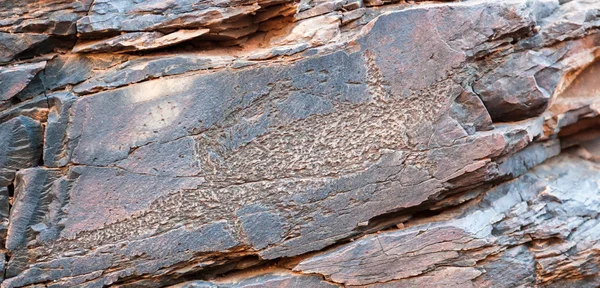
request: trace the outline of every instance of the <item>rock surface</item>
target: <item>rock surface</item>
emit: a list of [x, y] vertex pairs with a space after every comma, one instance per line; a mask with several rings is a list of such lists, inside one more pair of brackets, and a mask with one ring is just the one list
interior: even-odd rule
[[181, 30], [165, 35], [159, 32], [139, 32], [127, 33], [104, 40], [93, 41], [79, 44], [73, 47], [73, 52], [79, 53], [86, 52], [114, 52], [118, 51], [123, 52], [139, 51], [166, 47], [192, 39], [205, 34], [211, 30], [208, 29], [201, 29], [197, 30]]
[[0, 245], [3, 287], [377, 287], [591, 287], [600, 285], [597, 273], [600, 236], [598, 232], [600, 164], [600, 79], [598, 75], [600, 50], [600, 5], [594, 0], [534, 0], [437, 2], [370, 0], [107, 1], [26, 1], [0, 4], [0, 83]]

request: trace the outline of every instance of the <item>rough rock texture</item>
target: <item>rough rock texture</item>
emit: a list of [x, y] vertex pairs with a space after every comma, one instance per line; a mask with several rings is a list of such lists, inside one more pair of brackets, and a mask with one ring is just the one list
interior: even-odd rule
[[426, 1], [360, 0], [234, 0], [137, 1], [127, 0], [51, 1], [30, 0], [0, 2], [0, 102], [0, 230], [2, 287], [401, 287], [600, 287], [600, 218], [600, 77], [600, 2], [594, 0]]

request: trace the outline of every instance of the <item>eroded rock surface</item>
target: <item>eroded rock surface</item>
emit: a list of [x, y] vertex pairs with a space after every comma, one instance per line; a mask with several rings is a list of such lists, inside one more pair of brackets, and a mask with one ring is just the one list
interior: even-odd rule
[[[336, 282], [350, 285], [371, 285], [383, 282], [390, 286], [423, 286], [444, 271], [454, 270], [460, 273], [447, 273], [445, 281], [452, 287], [468, 287], [495, 286], [510, 287], [543, 285], [561, 287], [551, 282], [564, 278], [580, 278], [571, 281], [598, 281], [596, 272], [588, 269], [597, 265], [598, 219], [598, 207], [591, 203], [598, 203], [598, 164], [565, 153], [535, 168], [516, 179], [482, 192], [474, 201], [434, 217], [405, 222], [404, 229], [369, 236], [334, 250], [304, 260], [293, 269], [305, 272], [324, 274]], [[412, 278], [419, 275], [418, 281]]]
[[5, 48], [0, 54], [0, 226], [5, 287], [45, 285], [51, 287], [352, 287], [532, 287], [597, 286], [597, 204], [600, 154], [598, 57], [600, 44], [598, 2], [590, 0], [539, 0], [428, 2], [338, 0], [140, 1], [30, 1], [0, 5], [0, 38]]

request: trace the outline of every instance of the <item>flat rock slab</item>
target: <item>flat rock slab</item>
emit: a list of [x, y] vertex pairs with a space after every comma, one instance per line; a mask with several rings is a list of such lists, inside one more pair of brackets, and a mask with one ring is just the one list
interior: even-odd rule
[[50, 1], [42, 8], [36, 0], [0, 4], [0, 60], [0, 90], [0, 258], [4, 288], [43, 285], [54, 287], [156, 287], [181, 283], [180, 287], [427, 287], [433, 283], [446, 287], [550, 287], [568, 282], [596, 287], [598, 192], [598, 130], [600, 103], [597, 93], [598, 7], [592, 0], [548, 0], [470, 1], [458, 3], [408, 3], [392, 0], [362, 1], [214, 0], [153, 1], [110, 0]]
[[184, 54], [180, 55], [160, 56], [152, 56], [135, 58], [128, 60], [121, 64], [105, 69], [101, 69], [88, 77], [88, 79], [73, 87], [73, 91], [77, 93], [86, 94], [120, 87], [154, 78], [183, 74], [187, 72], [222, 68], [232, 63], [234, 58], [229, 56], [206, 56], [191, 54]]
[[[543, 119], [539, 117], [495, 127], [483, 101], [465, 84], [475, 79], [471, 71], [479, 63], [473, 56], [482, 54], [489, 47], [512, 41], [515, 32], [535, 28], [534, 10], [521, 2], [491, 4], [475, 3], [420, 7], [383, 14], [361, 33], [351, 49], [323, 53], [307, 50], [305, 59], [289, 62], [282, 61], [238, 69], [224, 67], [218, 71], [157, 79], [116, 89], [108, 89], [170, 74], [164, 67], [183, 62], [203, 66], [203, 62], [194, 58], [137, 58], [115, 66], [108, 64], [84, 81], [79, 73], [65, 73], [51, 82], [76, 84], [74, 91], [108, 90], [72, 100], [67, 93], [48, 117], [48, 132], [53, 143], [45, 145], [48, 167], [68, 166], [38, 195], [57, 195], [51, 204], [35, 208], [55, 218], [23, 223], [22, 234], [11, 243], [10, 279], [5, 281], [7, 287], [78, 277], [107, 270], [111, 272], [80, 281], [98, 281], [108, 285], [126, 276], [163, 274], [163, 269], [191, 262], [204, 263], [210, 255], [253, 253], [267, 260], [298, 255], [325, 248], [341, 240], [361, 234], [361, 224], [385, 213], [416, 207], [450, 190], [475, 185], [511, 174], [503, 168], [525, 169], [553, 155], [553, 149], [540, 148], [533, 160], [508, 162], [504, 160], [542, 134]], [[138, 4], [96, 1], [89, 16], [79, 23], [113, 14], [99, 8], [142, 9]], [[85, 70], [96, 54], [85, 54], [48, 64]], [[98, 264], [73, 268], [78, 261]], [[180, 74], [195, 69], [181, 66]], [[75, 240], [78, 253], [70, 255]], [[163, 244], [185, 242], [181, 247]], [[100, 22], [110, 30], [111, 21]], [[189, 271], [204, 268], [200, 263]]]
[[48, 39], [49, 36], [44, 34], [28, 33], [20, 33], [16, 34], [0, 32], [0, 64], [8, 63], [9, 62], [22, 53], [28, 50], [33, 49], [38, 45], [44, 41]]
[[77, 32], [82, 33], [92, 33], [118, 31], [132, 32], [137, 31], [150, 31], [168, 28], [192, 28], [205, 27], [223, 22], [229, 19], [247, 15], [256, 11], [260, 8], [257, 0], [227, 1], [209, 1], [189, 0], [179, 1], [171, 0], [164, 2], [151, 1], [147, 2], [134, 2], [127, 0], [96, 0], [92, 5], [88, 14], [77, 21]]
[[191, 281], [169, 287], [174, 288], [249, 288], [254, 287], [277, 288], [302, 288], [306, 287], [317, 288], [333, 288], [340, 287], [338, 285], [324, 281], [321, 277], [314, 275], [313, 276], [292, 274], [288, 272], [276, 272], [272, 273], [266, 273], [257, 276], [244, 278], [243, 276], [235, 279], [231, 279], [229, 284], [226, 279], [217, 283], [208, 281]]
[[[598, 279], [595, 269], [587, 269], [594, 263], [600, 241], [598, 237], [598, 219], [594, 216], [600, 211], [599, 192], [600, 166], [568, 154], [563, 154], [537, 167], [515, 180], [501, 185], [483, 193], [483, 197], [458, 211], [454, 211], [411, 224], [407, 221], [408, 228], [367, 237], [305, 260], [295, 267], [297, 271], [322, 274], [336, 282], [348, 285], [371, 285], [379, 287], [377, 282], [388, 282], [382, 287], [423, 287], [434, 281], [438, 283], [445, 283], [445, 287], [479, 287], [504, 283], [502, 287], [541, 285], [545, 287], [563, 273], [570, 273]], [[572, 247], [568, 260], [561, 254]], [[583, 283], [591, 279], [574, 280]], [[502, 255], [498, 257], [487, 258], [491, 255]]]
[[198, 29], [196, 30], [179, 30], [169, 34], [165, 34], [158, 32], [139, 32], [127, 33], [110, 38], [96, 41], [76, 44], [72, 51], [76, 53], [91, 52], [125, 52], [140, 51], [167, 47], [173, 45], [198, 37], [207, 33], [211, 30], [207, 29]]
[[69, 1], [55, 0], [42, 2], [35, 0], [24, 0], [22, 1], [3, 1], [0, 4], [0, 31], [15, 33], [40, 33], [54, 35], [71, 35], [76, 34], [76, 22], [87, 13], [93, 0], [79, 0]]
[[42, 155], [43, 135], [43, 128], [39, 122], [25, 116], [19, 116], [0, 124], [0, 139], [3, 139], [0, 143], [0, 169], [7, 169], [16, 170], [36, 166], [40, 160]]
[[0, 102], [3, 101], [8, 100], [25, 88], [38, 72], [45, 68], [46, 61], [37, 63], [26, 64], [10, 67], [0, 67], [0, 83], [3, 83], [0, 87]]

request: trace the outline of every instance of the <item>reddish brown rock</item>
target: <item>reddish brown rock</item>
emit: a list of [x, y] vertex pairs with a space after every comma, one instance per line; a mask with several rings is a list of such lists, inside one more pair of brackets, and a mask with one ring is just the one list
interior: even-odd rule
[[597, 286], [597, 177], [599, 105], [596, 65], [599, 45], [596, 3], [588, 1], [529, 0], [451, 2], [324, 0], [114, 1], [45, 1], [0, 4], [0, 37], [7, 39], [0, 79], [3, 83], [0, 108], [0, 240], [4, 288], [44, 285], [51, 287], [348, 287], [524, 287]]
[[[404, 229], [382, 233], [364, 238], [302, 261], [294, 270], [322, 274], [336, 282], [350, 286], [363, 285], [379, 287], [380, 282], [409, 287], [423, 286], [434, 281], [445, 287], [509, 287], [538, 285], [544, 287], [552, 287], [568, 281], [572, 283], [585, 283], [598, 278], [593, 267], [597, 264], [595, 248], [598, 244], [597, 219], [588, 217], [596, 214], [598, 207], [584, 203], [598, 198], [598, 166], [569, 155], [564, 155], [541, 165], [517, 179], [484, 192], [483, 196], [456, 211], [449, 211], [436, 216], [405, 223]], [[589, 180], [581, 182], [582, 176]], [[569, 257], [564, 256], [568, 249]]]
[[4, 31], [14, 33], [41, 33], [55, 35], [71, 35], [76, 33], [76, 24], [77, 20], [86, 14], [90, 7], [92, 0], [74, 0], [76, 1], [56, 0], [44, 1], [41, 3], [37, 0], [25, 0], [21, 1], [3, 1], [0, 5], [0, 16], [2, 19], [0, 22], [0, 31]]

